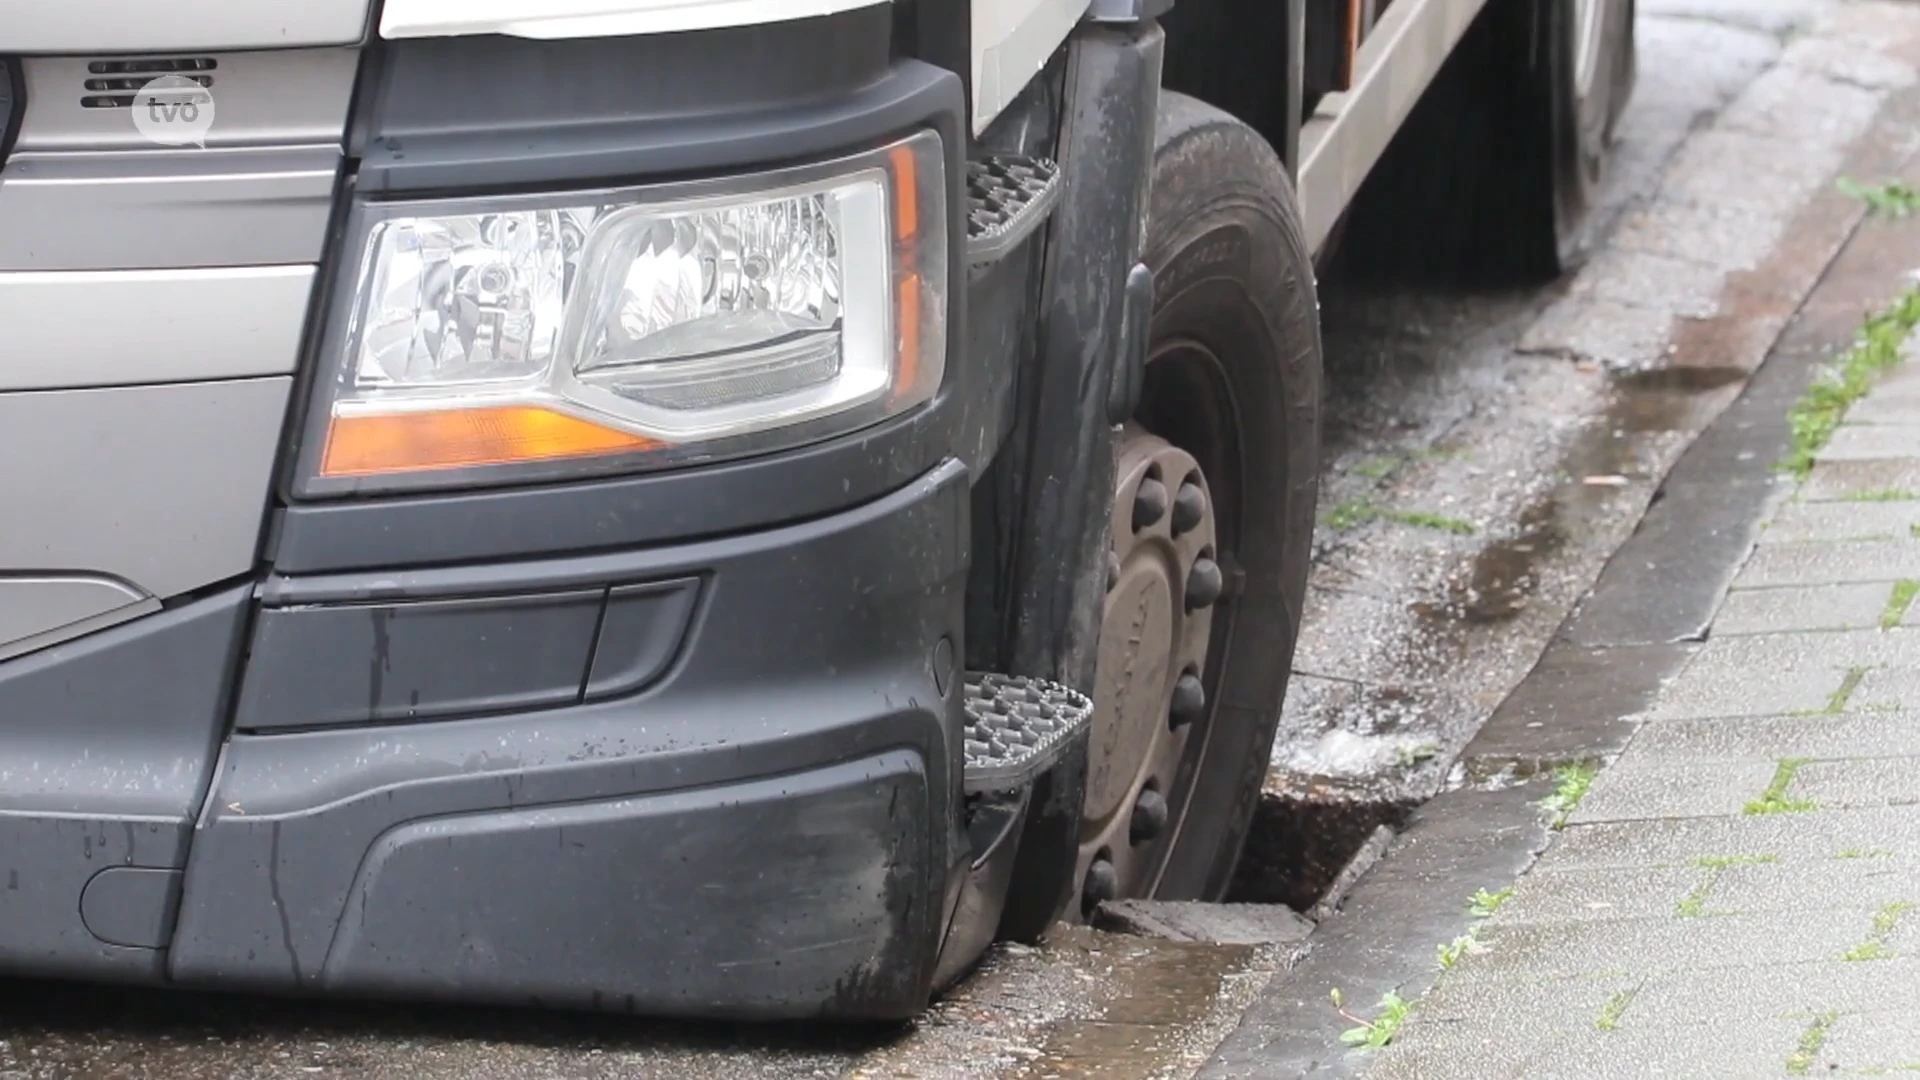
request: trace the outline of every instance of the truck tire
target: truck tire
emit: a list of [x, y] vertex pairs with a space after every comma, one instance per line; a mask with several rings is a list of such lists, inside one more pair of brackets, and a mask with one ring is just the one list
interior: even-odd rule
[[1286, 170], [1260, 134], [1223, 112], [1181, 94], [1163, 92], [1158, 119], [1144, 260], [1154, 273], [1155, 295], [1141, 407], [1122, 433], [1107, 607], [1102, 633], [1080, 858], [1083, 910], [1116, 895], [1217, 900], [1230, 881], [1267, 774], [1301, 617], [1317, 496], [1322, 356], [1312, 260]]
[[1528, 4], [1531, 63], [1523, 63], [1520, 79], [1522, 100], [1537, 96], [1554, 110], [1544, 121], [1551, 172], [1544, 184], [1552, 190], [1553, 244], [1550, 256], [1542, 244], [1539, 268], [1546, 276], [1566, 271], [1584, 254], [1591, 217], [1617, 121], [1630, 92], [1634, 52], [1632, 0], [1552, 0], [1545, 4]]
[[1490, 0], [1372, 172], [1350, 210], [1353, 221], [1332, 273], [1347, 277], [1409, 280], [1443, 285], [1533, 283], [1554, 278], [1578, 265], [1588, 246], [1591, 218], [1614, 131], [1635, 85], [1634, 0]]

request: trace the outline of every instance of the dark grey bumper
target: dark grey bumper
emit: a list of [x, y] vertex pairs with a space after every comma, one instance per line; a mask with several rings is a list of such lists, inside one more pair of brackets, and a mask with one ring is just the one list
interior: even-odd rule
[[[202, 701], [167, 748], [184, 762], [182, 791], [195, 790], [193, 757], [219, 754], [196, 824], [117, 813], [109, 792], [69, 791], [56, 816], [4, 819], [17, 834], [0, 860], [21, 888], [0, 895], [0, 914], [33, 912], [32, 920], [0, 922], [0, 969], [302, 992], [421, 996], [716, 1016], [904, 1017], [925, 1005], [962, 850], [958, 827], [961, 626], [969, 499], [965, 467], [951, 461], [894, 493], [841, 515], [724, 540], [535, 562], [274, 580], [264, 588], [238, 708], [243, 728], [220, 745]], [[490, 666], [488, 686], [512, 688], [511, 655], [445, 612], [486, 612], [493, 598], [600, 595], [653, 582], [696, 583], [663, 672], [637, 691], [595, 693], [592, 678], [562, 702], [481, 716], [406, 715], [405, 704], [460, 660], [430, 654], [429, 637], [373, 633], [374, 612], [437, 604], [428, 622], [450, 648], [476, 648]], [[275, 694], [259, 672], [290, 671], [269, 639], [303, 615], [349, 693]], [[357, 701], [375, 721], [312, 727], [315, 699], [334, 711]], [[202, 628], [204, 663], [227, 670], [234, 619], [223, 635]], [[123, 877], [86, 912], [80, 894], [106, 868]], [[529, 664], [550, 684], [556, 650], [523, 645]], [[358, 656], [344, 655], [362, 625], [375, 643]], [[596, 609], [603, 637], [620, 615], [606, 602]], [[57, 698], [43, 694], [43, 719], [59, 723]], [[95, 664], [93, 675], [111, 679], [127, 665]], [[307, 730], [276, 722], [289, 709]], [[101, 940], [109, 920], [123, 943]]]

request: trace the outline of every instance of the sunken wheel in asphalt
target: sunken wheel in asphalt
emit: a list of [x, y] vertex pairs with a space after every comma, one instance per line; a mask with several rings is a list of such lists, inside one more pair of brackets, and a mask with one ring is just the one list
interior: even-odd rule
[[1159, 118], [1145, 260], [1155, 273], [1155, 300], [1142, 406], [1121, 435], [1082, 828], [1077, 867], [1083, 913], [1105, 898], [1217, 899], [1229, 884], [1266, 775], [1300, 620], [1317, 492], [1321, 349], [1311, 259], [1285, 170], [1261, 136], [1226, 114], [1180, 94], [1164, 93]]

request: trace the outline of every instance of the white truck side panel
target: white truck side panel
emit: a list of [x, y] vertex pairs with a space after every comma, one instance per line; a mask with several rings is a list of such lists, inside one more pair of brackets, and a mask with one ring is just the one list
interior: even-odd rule
[[972, 126], [977, 135], [1008, 105], [1045, 64], [1089, 7], [1089, 0], [973, 0], [971, 24], [973, 71]]

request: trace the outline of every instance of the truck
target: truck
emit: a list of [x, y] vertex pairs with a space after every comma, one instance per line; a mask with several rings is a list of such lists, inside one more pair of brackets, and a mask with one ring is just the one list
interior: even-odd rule
[[1267, 773], [1300, 620], [1315, 519], [1322, 382], [1317, 274], [1355, 252], [1439, 278], [1551, 277], [1577, 261], [1611, 132], [1634, 82], [1633, 0], [200, 0], [159, 10], [119, 0], [0, 0], [0, 975], [264, 993], [438, 1000], [740, 1019], [913, 1017], [998, 940], [1030, 941], [1114, 898], [1218, 899], [1228, 887]]

